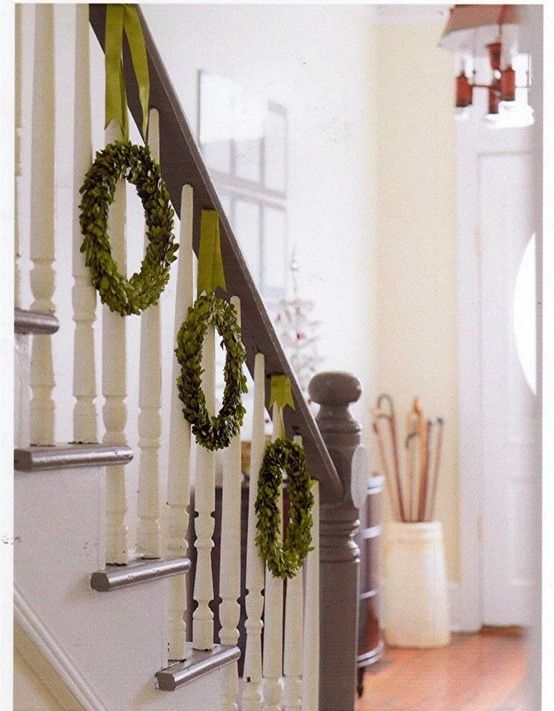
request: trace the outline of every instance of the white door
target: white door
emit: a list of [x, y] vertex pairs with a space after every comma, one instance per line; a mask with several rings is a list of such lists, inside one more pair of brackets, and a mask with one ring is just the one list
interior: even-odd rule
[[[529, 143], [529, 129], [499, 129], [486, 150], [478, 154], [481, 278], [482, 428], [482, 605], [483, 623], [491, 625], [530, 625], [533, 617], [533, 519], [540, 513], [533, 510], [533, 488], [539, 475], [535, 454], [538, 449], [539, 422], [535, 394], [525, 376], [516, 341], [515, 303], [516, 283], [527, 247], [533, 237], [532, 160]], [[520, 282], [523, 289], [527, 286], [534, 291], [534, 284]], [[534, 320], [534, 314], [531, 308], [528, 317]]]
[[[474, 374], [479, 383], [472, 387], [472, 397], [479, 399], [473, 411], [480, 421], [471, 425], [478, 433], [473, 442], [465, 441], [464, 446], [475, 446], [479, 471], [477, 485], [475, 518], [480, 535], [479, 552], [479, 621], [488, 625], [530, 625], [533, 618], [534, 590], [534, 569], [533, 531], [534, 519], [541, 513], [533, 508], [534, 488], [539, 476], [538, 451], [539, 417], [537, 399], [524, 373], [516, 341], [514, 325], [514, 294], [522, 260], [534, 230], [534, 204], [532, 192], [532, 128], [489, 128], [484, 121], [473, 121], [458, 129], [460, 218], [461, 234], [473, 234], [478, 274], [475, 315], [480, 327], [470, 336], [477, 339], [480, 362], [475, 365]], [[466, 527], [465, 535], [470, 535], [471, 527]], [[530, 308], [528, 318], [535, 319]]]

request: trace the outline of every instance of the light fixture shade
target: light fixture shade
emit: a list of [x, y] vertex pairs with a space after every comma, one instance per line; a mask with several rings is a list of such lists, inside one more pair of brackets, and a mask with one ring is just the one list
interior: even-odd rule
[[482, 4], [473, 4], [461, 5], [457, 4], [451, 8], [449, 19], [438, 44], [443, 48], [452, 51], [471, 54], [475, 56], [487, 54], [486, 45], [498, 40], [499, 28], [502, 24], [503, 32], [509, 34], [514, 25], [518, 25], [518, 5]]

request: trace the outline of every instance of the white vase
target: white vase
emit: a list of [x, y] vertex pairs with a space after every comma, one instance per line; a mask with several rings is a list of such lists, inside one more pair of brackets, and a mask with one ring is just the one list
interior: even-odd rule
[[447, 594], [447, 581], [442, 526], [439, 521], [418, 523], [389, 522], [386, 526], [384, 546], [384, 604], [385, 641], [391, 646], [425, 648], [445, 646], [450, 640]]

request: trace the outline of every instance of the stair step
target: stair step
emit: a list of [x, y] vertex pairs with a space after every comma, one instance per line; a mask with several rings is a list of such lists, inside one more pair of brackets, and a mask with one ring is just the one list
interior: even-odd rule
[[53, 314], [38, 312], [16, 308], [14, 310], [14, 329], [16, 334], [52, 334], [58, 331], [59, 325], [58, 319]]
[[240, 649], [236, 646], [215, 645], [212, 651], [201, 651], [193, 650], [191, 657], [183, 662], [176, 663], [156, 673], [158, 688], [163, 691], [172, 691], [184, 685], [237, 660], [240, 658]]
[[106, 592], [154, 580], [185, 573], [191, 568], [191, 560], [186, 557], [167, 557], [169, 558], [147, 560], [139, 559], [124, 566], [111, 565], [102, 570], [92, 573], [90, 583], [92, 588], [99, 592]]
[[34, 446], [14, 449], [14, 469], [21, 471], [39, 471], [66, 468], [91, 467], [127, 464], [133, 459], [133, 452], [127, 445], [89, 444], [63, 444], [48, 446]]

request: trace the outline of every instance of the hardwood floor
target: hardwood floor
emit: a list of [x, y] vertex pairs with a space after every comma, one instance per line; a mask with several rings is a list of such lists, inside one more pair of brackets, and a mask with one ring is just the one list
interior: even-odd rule
[[364, 677], [364, 692], [354, 711], [537, 711], [526, 704], [525, 682], [528, 653], [524, 635], [516, 629], [505, 631], [485, 630], [479, 634], [455, 634], [448, 648], [429, 650], [398, 649], [386, 648], [384, 659], [368, 670]]

